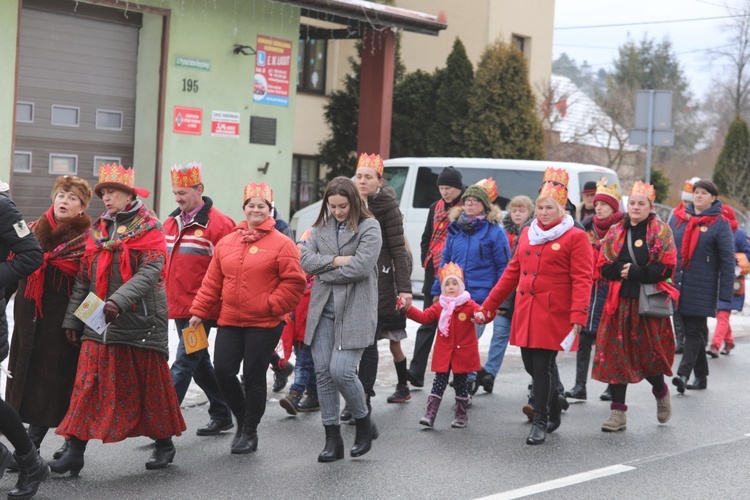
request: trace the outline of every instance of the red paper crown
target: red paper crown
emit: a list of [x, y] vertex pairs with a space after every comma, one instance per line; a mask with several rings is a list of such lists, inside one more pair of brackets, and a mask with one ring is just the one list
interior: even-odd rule
[[636, 181], [631, 188], [630, 194], [631, 198], [633, 194], [644, 194], [649, 200], [653, 205], [655, 199], [655, 188], [650, 184], [640, 181]]
[[202, 182], [201, 164], [196, 162], [188, 164], [184, 167], [180, 165], [173, 165], [171, 168], [171, 177], [172, 187], [177, 188], [184, 188], [196, 186]]
[[268, 183], [258, 183], [250, 182], [245, 186], [244, 191], [244, 196], [243, 201], [247, 202], [246, 201], [251, 198], [256, 197], [261, 198], [271, 205], [273, 204], [273, 191]]
[[566, 204], [568, 196], [567, 188], [562, 185], [554, 184], [551, 182], [545, 182], [542, 186], [539, 194], [539, 198], [548, 197], [556, 201], [560, 206], [564, 208]]
[[496, 182], [494, 181], [492, 177], [488, 177], [490, 178], [483, 179], [477, 182], [475, 185], [482, 187], [487, 191], [490, 203], [494, 202], [499, 195]]
[[367, 155], [366, 153], [362, 153], [359, 158], [356, 169], [363, 168], [369, 168], [373, 169], [381, 176], [383, 175], [384, 167], [383, 161], [380, 155], [378, 154]]
[[696, 182], [701, 179], [697, 178], [699, 177], [695, 177], [685, 181], [683, 189], [683, 192], [690, 194], [693, 194], [694, 184]]
[[440, 268], [439, 273], [441, 284], [447, 277], [456, 277], [463, 281], [464, 277], [464, 273], [460, 266], [452, 262], [447, 264]]
[[557, 169], [552, 167], [548, 167], [544, 173], [543, 179], [542, 183], [551, 182], [560, 184], [567, 187], [569, 180], [569, 175], [565, 169]]
[[99, 183], [93, 188], [98, 197], [102, 197], [102, 190], [106, 188], [111, 188], [123, 190], [145, 198], [149, 196], [150, 192], [142, 188], [135, 187], [134, 174], [133, 168], [126, 168], [118, 164], [104, 164], [100, 166], [99, 179]]

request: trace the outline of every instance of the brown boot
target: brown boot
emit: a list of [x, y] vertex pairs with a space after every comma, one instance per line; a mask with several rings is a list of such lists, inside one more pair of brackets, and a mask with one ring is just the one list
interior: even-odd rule
[[285, 409], [289, 415], [297, 415], [299, 407], [300, 400], [302, 396], [298, 391], [290, 390], [288, 395], [280, 399], [279, 403], [281, 407]]
[[602, 431], [607, 432], [615, 432], [625, 430], [627, 422], [626, 415], [627, 406], [623, 404], [619, 404], [613, 403], [611, 406], [611, 413], [610, 417], [601, 427]]

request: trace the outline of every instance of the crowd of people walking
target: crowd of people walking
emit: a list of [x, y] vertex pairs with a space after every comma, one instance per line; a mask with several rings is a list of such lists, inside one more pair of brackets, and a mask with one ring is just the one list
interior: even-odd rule
[[[396, 391], [385, 399], [395, 405], [411, 400], [411, 387], [425, 386], [429, 355], [434, 376], [421, 425], [432, 429], [449, 384], [456, 393], [451, 428], [466, 428], [475, 391], [494, 392], [508, 344], [520, 347], [523, 364], [532, 381], [526, 412], [533, 422], [525, 443], [536, 446], [560, 428], [567, 398], [585, 400], [592, 357], [592, 378], [608, 385], [601, 399], [611, 400], [610, 413], [600, 430], [613, 433], [627, 429], [626, 388], [646, 379], [655, 398], [657, 423], [667, 424], [672, 413], [668, 376], [677, 392], [707, 389], [708, 361], [735, 348], [729, 313], [744, 306], [744, 277], [750, 270], [750, 243], [730, 207], [722, 205], [713, 182], [696, 178], [686, 181], [680, 204], [665, 223], [654, 214], [655, 187], [640, 181], [633, 184], [623, 213], [620, 187], [603, 180], [585, 183], [579, 207], [569, 201], [567, 171], [548, 167], [535, 200], [521, 194], [510, 199], [504, 217], [496, 201], [500, 187], [490, 178], [465, 187], [460, 171], [448, 166], [436, 177], [440, 198], [431, 205], [421, 241], [421, 263], [425, 270], [423, 309], [413, 305], [410, 278], [413, 264], [396, 193], [387, 183], [380, 155], [360, 155], [354, 180], [340, 176], [328, 182], [317, 219], [311, 228], [299, 228], [297, 240], [275, 206], [273, 188], [267, 183], [248, 182], [242, 194], [243, 219], [238, 224], [218, 209], [207, 195], [200, 163], [172, 167], [170, 174], [177, 209], [162, 221], [143, 203], [150, 193], [135, 186], [134, 171], [115, 164], [102, 166], [96, 186], [70, 174], [56, 179], [48, 211], [28, 226], [9, 197], [7, 184], [0, 185], [0, 360], [9, 355], [6, 400], [0, 402], [0, 429], [14, 447], [13, 454], [0, 444], [0, 471], [19, 471], [18, 482], [8, 498], [31, 498], [50, 472], [79, 475], [90, 439], [111, 443], [142, 435], [154, 440], [145, 467], [150, 470], [166, 468], [176, 457], [174, 438], [186, 430], [180, 407], [192, 379], [207, 394], [209, 421], [195, 433], [209, 437], [236, 428], [229, 452], [248, 455], [259, 448], [258, 426], [267, 408], [267, 371], [274, 370], [274, 392], [283, 391], [292, 372], [295, 380], [279, 404], [290, 414], [320, 410], [324, 439], [318, 462], [331, 462], [345, 458], [341, 421], [357, 426], [350, 457], [366, 455], [379, 435], [372, 409], [378, 365], [377, 341], [388, 339], [397, 378]], [[575, 384], [565, 392], [555, 362], [559, 351], [577, 349]], [[66, 440], [47, 463], [37, 452], [51, 427]], [[420, 323], [410, 364], [402, 348], [407, 318]], [[173, 365], [169, 367], [168, 319], [181, 331]], [[92, 304], [98, 298], [105, 326], [100, 328], [79, 312]], [[4, 304], [14, 295], [14, 327], [9, 350]], [[84, 212], [96, 194], [106, 210], [93, 222]], [[486, 357], [480, 352], [478, 340], [489, 322], [494, 328]], [[213, 361], [199, 339], [217, 329]], [[710, 342], [706, 318], [717, 316], [717, 328]], [[684, 354], [674, 369], [676, 352]]]

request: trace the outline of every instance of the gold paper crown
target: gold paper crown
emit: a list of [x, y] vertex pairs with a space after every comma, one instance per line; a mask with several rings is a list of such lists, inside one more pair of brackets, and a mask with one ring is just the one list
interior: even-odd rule
[[99, 175], [99, 183], [116, 183], [121, 184], [134, 189], [134, 172], [132, 168], [125, 168], [121, 165], [116, 164], [105, 164], [101, 165]]
[[270, 186], [266, 183], [259, 183], [249, 182], [244, 189], [244, 196], [243, 201], [247, 202], [246, 201], [251, 198], [256, 197], [261, 198], [267, 202], [272, 205], [273, 203], [273, 191]]
[[440, 279], [441, 284], [447, 277], [456, 277], [463, 281], [464, 279], [464, 275], [463, 271], [460, 266], [452, 262], [451, 262], [441, 267], [439, 271]]
[[383, 175], [384, 167], [383, 160], [379, 154], [375, 154], [369, 155], [363, 152], [359, 157], [356, 169], [363, 168], [369, 168], [373, 169], [381, 176]]
[[683, 189], [683, 192], [691, 194], [693, 194], [694, 184], [699, 179], [696, 177], [685, 181]]
[[603, 194], [611, 197], [619, 201], [621, 200], [621, 194], [620, 189], [618, 184], [613, 184], [610, 186], [608, 186], [608, 180], [606, 177], [602, 177], [597, 183], [596, 194]]
[[569, 175], [565, 169], [557, 169], [552, 167], [548, 167], [544, 173], [543, 179], [542, 183], [551, 182], [561, 184], [567, 188], [569, 180]]
[[546, 197], [552, 198], [554, 200], [564, 208], [566, 204], [568, 196], [567, 188], [565, 186], [554, 184], [551, 182], [545, 182], [542, 186], [539, 194], [539, 198]]
[[632, 198], [633, 194], [644, 194], [649, 200], [653, 205], [655, 199], [655, 188], [650, 184], [640, 181], [636, 181], [631, 188], [630, 195]]
[[494, 202], [499, 195], [496, 182], [494, 181], [492, 177], [488, 177], [490, 178], [483, 179], [474, 184], [483, 188], [487, 191], [490, 203]]
[[202, 182], [201, 164], [196, 162], [188, 164], [184, 167], [180, 165], [173, 165], [171, 168], [171, 178], [172, 186], [176, 188], [183, 188], [196, 186]]

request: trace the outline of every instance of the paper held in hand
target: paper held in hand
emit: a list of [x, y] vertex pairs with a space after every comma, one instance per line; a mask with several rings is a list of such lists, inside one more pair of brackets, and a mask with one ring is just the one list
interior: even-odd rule
[[106, 322], [103, 310], [104, 308], [105, 302], [92, 292], [90, 292], [86, 298], [76, 310], [73, 314], [84, 322], [88, 326], [101, 336], [109, 324]]
[[203, 324], [202, 323], [195, 327], [188, 327], [182, 330], [186, 354], [190, 354], [208, 347], [208, 341], [206, 332]]
[[575, 330], [571, 330], [569, 333], [560, 344], [563, 348], [565, 352], [570, 352], [570, 351], [575, 340], [576, 336]]

